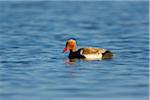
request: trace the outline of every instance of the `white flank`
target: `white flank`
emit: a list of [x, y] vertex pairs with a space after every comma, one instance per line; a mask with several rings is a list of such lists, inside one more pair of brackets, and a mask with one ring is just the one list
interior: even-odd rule
[[84, 55], [85, 57], [85, 59], [92, 60], [101, 60], [102, 58], [102, 54], [100, 53], [98, 54], [88, 54]]

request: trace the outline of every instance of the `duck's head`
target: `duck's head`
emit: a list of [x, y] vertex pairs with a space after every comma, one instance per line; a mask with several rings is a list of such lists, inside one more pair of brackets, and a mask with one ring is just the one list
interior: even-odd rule
[[66, 47], [65, 47], [63, 52], [67, 52], [69, 50], [74, 52], [75, 51], [77, 46], [76, 45], [76, 41], [73, 39], [71, 39], [66, 42]]

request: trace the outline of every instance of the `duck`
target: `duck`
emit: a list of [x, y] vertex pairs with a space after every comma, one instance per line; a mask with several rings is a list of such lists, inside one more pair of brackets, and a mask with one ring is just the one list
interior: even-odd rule
[[89, 47], [81, 48], [77, 50], [76, 51], [77, 47], [76, 40], [74, 39], [69, 39], [66, 43], [66, 45], [63, 51], [63, 53], [67, 53], [65, 52], [70, 51], [68, 58], [71, 59], [79, 59], [94, 60], [108, 59], [112, 59], [113, 55], [111, 51], [101, 48], [95, 47]]

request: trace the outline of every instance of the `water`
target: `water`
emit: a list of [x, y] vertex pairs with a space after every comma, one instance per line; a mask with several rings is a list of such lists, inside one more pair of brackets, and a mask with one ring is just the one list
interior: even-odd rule
[[[148, 46], [149, 42], [148, 31], [148, 2], [145, 1], [141, 2], [131, 1], [125, 2], [121, 1], [115, 2], [110, 1], [106, 2], [64, 2], [22, 2], [16, 1], [12, 2], [2, 1], [0, 3], [0, 96], [1, 100], [148, 100], [148, 62]], [[77, 60], [73, 63], [69, 63], [67, 57], [68, 53], [63, 55], [62, 51], [65, 45], [67, 38], [76, 38], [79, 47], [87, 47], [89, 46], [106, 48], [110, 50], [114, 53], [114, 57], [112, 60], [88, 61]]]

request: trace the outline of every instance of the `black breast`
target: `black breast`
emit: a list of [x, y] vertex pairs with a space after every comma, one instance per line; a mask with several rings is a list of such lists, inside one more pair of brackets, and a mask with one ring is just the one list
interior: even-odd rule
[[74, 52], [70, 51], [69, 55], [69, 59], [73, 59], [78, 58], [78, 59], [85, 58], [84, 56], [80, 54], [80, 50], [82, 49], [77, 50], [79, 51]]

